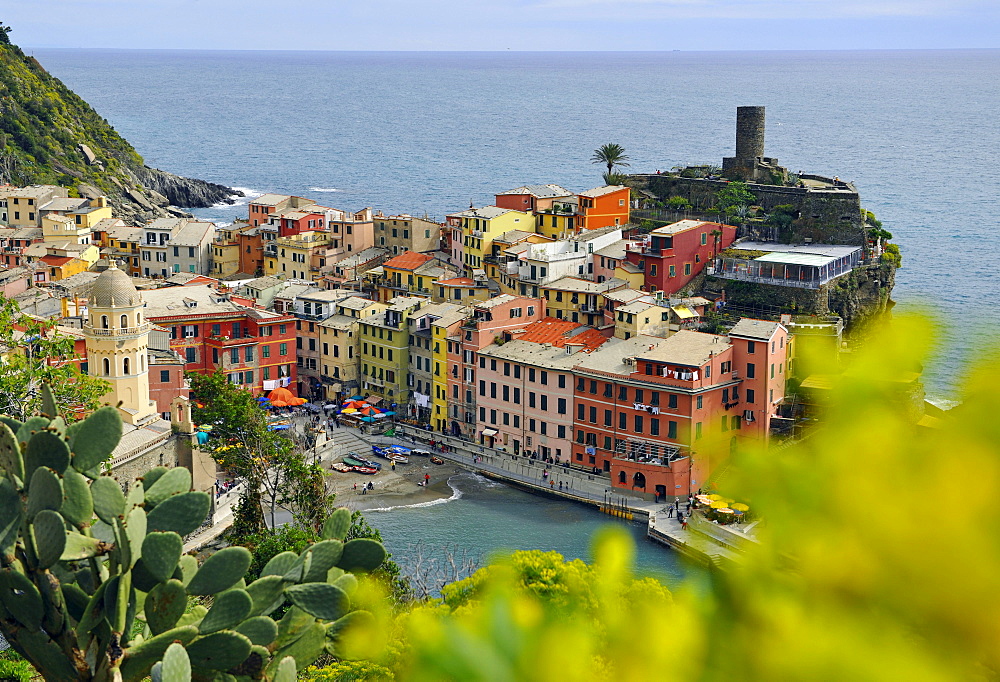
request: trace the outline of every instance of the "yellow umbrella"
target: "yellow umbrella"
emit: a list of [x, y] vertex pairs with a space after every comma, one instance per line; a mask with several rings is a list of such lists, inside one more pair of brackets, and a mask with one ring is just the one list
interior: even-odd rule
[[749, 510], [749, 506], [743, 503], [734, 503], [730, 505], [733, 510], [740, 511], [744, 511], [744, 512]]
[[347, 408], [343, 410], [342, 409], [342, 413], [348, 414], [357, 412], [357, 408]]
[[717, 510], [727, 508], [727, 502], [720, 500], [714, 500], [711, 504], [711, 508]]
[[711, 500], [715, 501], [716, 500], [721, 500], [722, 496], [718, 494], [709, 494], [707, 497]]

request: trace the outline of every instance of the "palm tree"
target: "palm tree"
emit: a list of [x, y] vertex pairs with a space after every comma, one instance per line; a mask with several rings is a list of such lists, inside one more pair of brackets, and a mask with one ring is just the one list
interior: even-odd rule
[[615, 167], [629, 167], [629, 157], [625, 155], [625, 151], [623, 147], [614, 143], [607, 143], [595, 150], [591, 161], [596, 164], [598, 163], [607, 165], [607, 172], [609, 176], [614, 175], [613, 171]]
[[714, 247], [713, 252], [713, 258], [717, 257], [719, 248], [720, 241], [723, 234], [721, 230], [717, 229], [713, 229], [710, 234], [713, 238]]

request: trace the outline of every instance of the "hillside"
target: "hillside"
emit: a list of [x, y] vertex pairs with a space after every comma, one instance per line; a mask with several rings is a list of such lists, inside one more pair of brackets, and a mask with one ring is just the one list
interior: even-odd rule
[[155, 217], [186, 214], [174, 207], [206, 207], [235, 196], [230, 188], [200, 180], [185, 178], [146, 166], [138, 152], [102, 117], [58, 79], [50, 75], [35, 58], [28, 56], [7, 38], [7, 28], [0, 25], [0, 182], [22, 185], [33, 184], [55, 184], [69, 188], [70, 195], [93, 196], [100, 194], [108, 196], [115, 210], [115, 216], [133, 224], [140, 224]]

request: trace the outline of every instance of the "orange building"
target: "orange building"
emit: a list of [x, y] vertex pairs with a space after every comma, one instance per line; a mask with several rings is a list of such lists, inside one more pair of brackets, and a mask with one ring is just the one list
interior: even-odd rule
[[577, 225], [582, 229], [591, 230], [612, 225], [624, 225], [629, 222], [630, 212], [630, 188], [626, 186], [604, 186], [582, 192], [578, 195], [579, 204]]

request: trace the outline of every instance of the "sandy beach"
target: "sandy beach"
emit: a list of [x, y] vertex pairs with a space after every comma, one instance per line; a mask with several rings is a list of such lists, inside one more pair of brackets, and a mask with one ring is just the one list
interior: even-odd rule
[[[453, 492], [446, 482], [450, 477], [463, 469], [447, 461], [441, 465], [432, 464], [428, 457], [411, 456], [409, 464], [397, 464], [394, 472], [388, 461], [376, 458], [383, 470], [374, 475], [365, 475], [353, 472], [342, 473], [327, 469], [327, 483], [336, 495], [336, 504], [355, 510], [362, 510], [413, 505], [451, 497]], [[430, 475], [430, 485], [426, 487], [419, 485], [426, 475]], [[362, 495], [362, 490], [370, 481], [375, 488]]]

